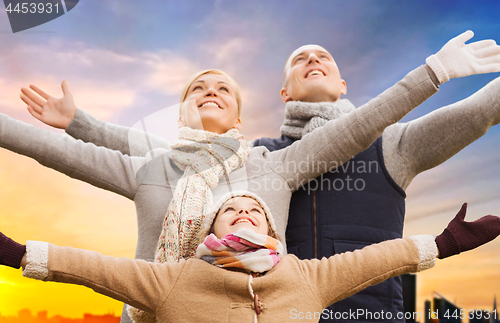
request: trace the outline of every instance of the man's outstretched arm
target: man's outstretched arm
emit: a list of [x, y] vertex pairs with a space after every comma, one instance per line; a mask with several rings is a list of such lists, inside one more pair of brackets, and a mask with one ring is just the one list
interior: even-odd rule
[[450, 158], [486, 133], [490, 127], [500, 123], [500, 77], [491, 82], [474, 94], [463, 100], [432, 112], [422, 117], [404, 124], [396, 124], [387, 128], [383, 135], [383, 151], [385, 163], [390, 175], [401, 188], [406, 189], [417, 174], [437, 166]]

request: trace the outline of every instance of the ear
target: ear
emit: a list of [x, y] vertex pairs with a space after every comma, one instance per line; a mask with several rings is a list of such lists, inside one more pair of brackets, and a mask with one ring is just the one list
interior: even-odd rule
[[281, 97], [283, 102], [285, 102], [285, 103], [292, 100], [292, 99], [288, 93], [286, 88], [284, 87], [283, 87], [280, 92]]
[[238, 117], [238, 118], [233, 126], [233, 128], [240, 130], [241, 130], [241, 118]]
[[341, 94], [342, 94], [346, 95], [347, 91], [346, 83], [342, 78], [341, 83]]

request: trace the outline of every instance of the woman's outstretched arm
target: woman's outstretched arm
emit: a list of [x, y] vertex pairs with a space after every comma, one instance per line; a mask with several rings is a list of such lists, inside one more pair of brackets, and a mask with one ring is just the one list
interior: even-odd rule
[[127, 156], [119, 152], [102, 147], [98, 147], [93, 144], [74, 139], [64, 134], [59, 134], [32, 126], [11, 118], [4, 114], [0, 114], [0, 147], [34, 159], [44, 166], [51, 168], [72, 177], [124, 196], [132, 200], [140, 184], [136, 177], [133, 164], [140, 159]]
[[67, 82], [63, 81], [61, 85], [64, 97], [56, 98], [48, 94], [41, 89], [34, 85], [30, 85], [30, 89], [26, 88], [21, 89], [22, 94], [21, 98], [27, 105], [28, 110], [33, 117], [48, 125], [56, 128], [65, 129], [68, 134], [75, 138], [114, 150], [118, 150], [124, 154], [132, 156], [145, 156], [148, 151], [157, 148], [162, 148], [169, 149], [170, 146], [169, 141], [155, 135], [132, 128], [124, 127], [100, 120], [77, 108]]

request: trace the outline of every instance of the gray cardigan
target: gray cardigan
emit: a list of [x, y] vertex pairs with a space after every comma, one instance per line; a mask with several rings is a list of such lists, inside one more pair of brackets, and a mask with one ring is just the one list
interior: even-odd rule
[[[291, 194], [301, 185], [325, 172], [324, 167], [317, 167], [325, 162], [335, 165], [342, 163], [366, 148], [381, 135], [386, 127], [398, 121], [414, 108], [436, 92], [438, 88], [427, 72], [426, 68], [422, 66], [409, 73], [404, 79], [371, 101], [344, 117], [330, 122], [285, 149], [272, 152], [263, 147], [252, 148], [246, 166], [231, 173], [229, 177], [232, 190], [246, 189], [259, 195], [270, 207], [275, 217], [278, 234], [284, 237]], [[36, 159], [39, 163], [96, 186], [122, 195], [134, 201], [137, 209], [139, 237], [136, 253], [138, 259], [152, 260], [164, 218], [177, 181], [183, 174], [164, 154], [149, 161], [146, 157], [130, 156], [118, 151], [98, 146], [28, 125], [0, 113], [0, 146], [10, 150]], [[229, 190], [228, 183], [223, 179], [213, 191], [214, 201]]]

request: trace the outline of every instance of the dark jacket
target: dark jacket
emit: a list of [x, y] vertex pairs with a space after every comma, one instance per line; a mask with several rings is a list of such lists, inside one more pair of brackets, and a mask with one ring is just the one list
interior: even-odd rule
[[[361, 248], [367, 245], [402, 237], [405, 208], [405, 192], [395, 183], [386, 170], [382, 152], [382, 138], [378, 138], [369, 148], [355, 156], [345, 164], [311, 181], [293, 194], [290, 206], [289, 219], [286, 233], [288, 252], [294, 254], [301, 259], [321, 258]], [[402, 283], [398, 276], [371, 287], [329, 307], [327, 310], [337, 312], [332, 316], [340, 319], [332, 321], [337, 322], [351, 321], [348, 314], [360, 310], [372, 313], [372, 318], [367, 314], [362, 322], [404, 322], [404, 319], [397, 319], [398, 313], [403, 313]], [[267, 147], [270, 151], [281, 149], [291, 144], [295, 140], [282, 134], [280, 138], [260, 138], [253, 144]], [[391, 313], [392, 319], [384, 314], [384, 319], [374, 320], [375, 313], [381, 313]]]

